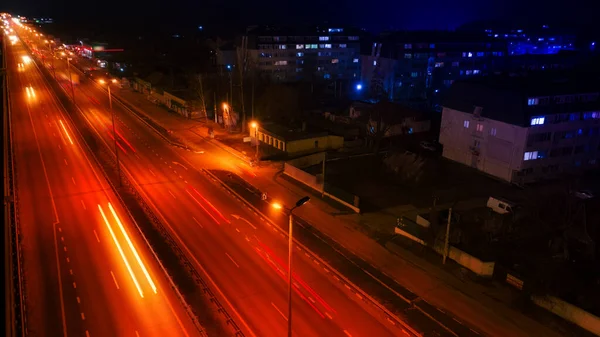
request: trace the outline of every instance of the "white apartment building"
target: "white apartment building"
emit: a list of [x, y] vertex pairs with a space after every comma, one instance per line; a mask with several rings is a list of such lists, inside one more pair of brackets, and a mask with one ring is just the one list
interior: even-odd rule
[[600, 158], [600, 79], [580, 78], [571, 76], [556, 80], [546, 77], [503, 77], [496, 76], [456, 82], [450, 89], [443, 104], [440, 140], [444, 147], [443, 156], [512, 183], [523, 184], [555, 177], [563, 173], [599, 168]]

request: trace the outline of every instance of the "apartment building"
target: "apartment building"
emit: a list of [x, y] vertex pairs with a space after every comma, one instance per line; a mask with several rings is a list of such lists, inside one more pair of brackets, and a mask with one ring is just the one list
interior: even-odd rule
[[506, 41], [497, 40], [478, 33], [458, 32], [400, 32], [382, 36], [374, 43], [370, 55], [362, 57], [361, 76], [364, 84], [370, 91], [375, 86], [381, 86], [391, 100], [405, 100], [419, 98], [430, 100], [432, 104], [437, 104], [444, 91], [456, 80], [490, 73], [501, 68], [506, 52]]
[[443, 104], [440, 140], [444, 147], [443, 156], [451, 160], [470, 166], [488, 174], [513, 183], [522, 184], [556, 177], [563, 173], [570, 173], [599, 168], [600, 157], [600, 76], [580, 75], [573, 73], [567, 75], [541, 74], [519, 77], [495, 76], [459, 81], [452, 85]]
[[313, 80], [358, 80], [360, 75], [360, 31], [349, 28], [325, 28], [321, 27], [295, 28], [262, 26], [247, 29], [247, 55], [251, 58], [258, 70], [275, 81], [282, 82], [291, 82], [304, 79]]

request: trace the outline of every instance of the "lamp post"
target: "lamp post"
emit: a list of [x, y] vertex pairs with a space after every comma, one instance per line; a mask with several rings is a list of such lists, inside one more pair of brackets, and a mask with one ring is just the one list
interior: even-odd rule
[[73, 104], [75, 104], [74, 83], [73, 85], [73, 83], [71, 75], [70, 66], [70, 59], [71, 58], [67, 57], [67, 68], [69, 77], [70, 85], [71, 83], [71, 88]]
[[[289, 240], [288, 245], [288, 337], [292, 337], [292, 278], [292, 262], [293, 240], [293, 212], [296, 208], [300, 207], [306, 203], [310, 200], [310, 196], [305, 196], [297, 201], [294, 207], [290, 209], [288, 217], [289, 225], [289, 232], [288, 236]], [[273, 204], [274, 208], [280, 209], [283, 207], [279, 204]]]
[[[119, 157], [118, 153], [117, 137], [115, 124], [114, 117], [114, 111], [112, 107], [112, 98], [110, 86], [110, 83], [107, 83], [107, 87], [109, 102], [109, 107], [111, 114], [112, 127], [113, 131], [113, 135], [115, 151], [116, 163], [118, 176], [119, 186], [120, 188], [122, 185]], [[101, 84], [105, 84], [107, 82], [102, 79], [101, 78], [98, 82]], [[116, 82], [115, 78], [110, 82], [115, 83], [117, 83]]]
[[258, 123], [256, 122], [252, 122], [251, 125], [255, 132], [256, 151], [255, 158], [255, 159], [258, 164], [259, 158], [259, 148], [258, 129]]

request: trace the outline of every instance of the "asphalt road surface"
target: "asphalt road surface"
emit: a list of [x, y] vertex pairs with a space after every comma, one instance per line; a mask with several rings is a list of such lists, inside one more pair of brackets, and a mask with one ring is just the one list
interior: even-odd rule
[[[148, 201], [157, 211], [181, 246], [192, 257], [197, 268], [203, 268], [227, 300], [237, 322], [257, 336], [279, 336], [287, 334], [287, 240], [279, 233], [261, 221], [259, 217], [214, 184], [182, 157], [178, 151], [168, 144], [122, 106], [113, 102], [116, 132], [112, 133], [112, 118], [106, 85], [89, 80], [81, 80], [80, 84], [75, 86], [75, 99], [82, 112], [107, 147], [113, 151], [116, 147], [124, 171], [133, 178]], [[408, 335], [372, 311], [320, 266], [300, 252], [294, 258], [293, 330], [296, 336], [397, 336]], [[71, 95], [64, 59], [55, 62], [57, 77], [67, 94]]]
[[179, 301], [167, 278], [136, 229], [135, 225], [81, 145], [81, 141], [63, 114], [63, 109], [49, 89], [34, 61], [27, 55], [21, 41], [8, 47], [8, 71], [14, 135], [19, 207], [27, 298], [28, 331], [31, 336], [195, 336], [201, 335]]

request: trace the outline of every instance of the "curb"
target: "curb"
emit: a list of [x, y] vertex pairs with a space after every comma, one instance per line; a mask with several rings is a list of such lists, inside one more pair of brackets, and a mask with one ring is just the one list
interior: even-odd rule
[[[423, 334], [417, 332], [409, 325], [386, 308], [380, 303], [363, 290], [350, 281], [342, 274], [310, 250], [296, 239], [293, 239], [294, 243], [308, 254], [315, 260], [325, 266], [335, 274], [334, 278], [342, 280], [346, 283], [345, 285], [348, 289], [352, 288], [356, 290], [355, 295], [361, 299], [365, 298], [381, 311], [384, 312], [388, 321], [395, 326], [397, 322], [403, 329], [401, 330], [407, 329], [413, 336], [423, 336]], [[205, 174], [224, 188], [256, 213], [260, 215], [261, 219], [269, 223], [282, 234], [288, 237], [288, 233], [280, 228], [279, 226], [272, 221], [258, 209], [226, 184], [215, 175], [208, 170], [203, 168], [202, 170]]]

